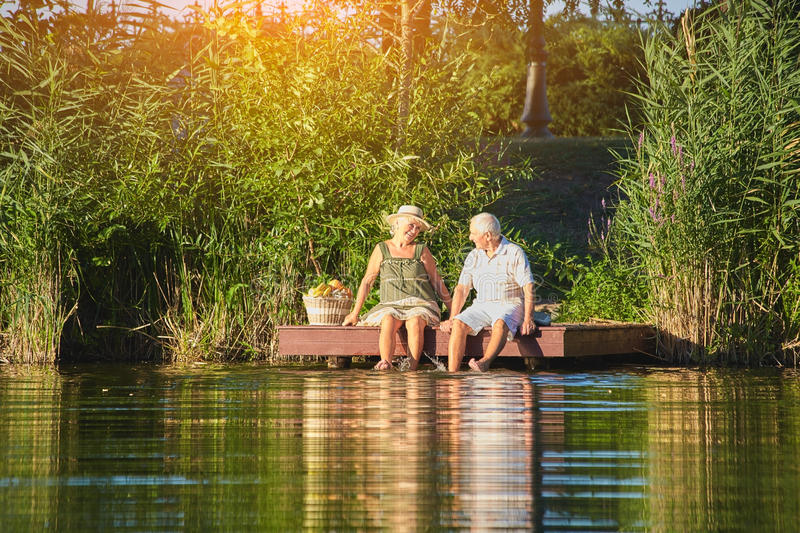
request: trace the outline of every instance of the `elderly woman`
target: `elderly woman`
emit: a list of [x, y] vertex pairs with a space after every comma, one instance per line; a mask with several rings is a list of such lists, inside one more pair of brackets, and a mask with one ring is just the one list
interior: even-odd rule
[[[385, 217], [391, 228], [392, 238], [378, 244], [373, 250], [364, 276], [358, 290], [353, 310], [346, 317], [342, 325], [358, 325], [380, 326], [379, 348], [381, 359], [375, 366], [376, 371], [391, 369], [395, 349], [396, 333], [404, 324], [408, 335], [408, 347], [411, 360], [410, 370], [416, 370], [421, 357], [424, 340], [424, 329], [426, 325], [435, 326], [440, 323], [440, 309], [435, 297], [437, 293], [449, 310], [451, 303], [450, 295], [439, 274], [432, 254], [424, 244], [418, 244], [414, 242], [420, 232], [430, 229], [430, 225], [424, 220], [422, 210], [416, 206], [404, 205], [397, 212]], [[359, 313], [374, 282], [380, 275], [380, 302], [358, 321]]]

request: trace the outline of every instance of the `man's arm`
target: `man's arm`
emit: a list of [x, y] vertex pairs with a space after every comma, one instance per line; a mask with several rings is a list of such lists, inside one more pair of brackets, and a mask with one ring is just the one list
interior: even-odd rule
[[524, 315], [523, 320], [520, 326], [520, 335], [528, 335], [534, 333], [536, 329], [536, 325], [533, 321], [533, 311], [535, 299], [535, 288], [534, 283], [528, 283], [523, 286], [524, 300]]

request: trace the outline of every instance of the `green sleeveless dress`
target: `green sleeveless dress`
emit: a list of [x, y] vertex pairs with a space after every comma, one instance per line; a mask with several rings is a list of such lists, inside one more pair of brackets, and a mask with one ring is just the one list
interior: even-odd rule
[[425, 244], [416, 244], [414, 258], [393, 258], [385, 242], [378, 245], [382, 255], [382, 260], [379, 273], [380, 281], [380, 302], [361, 318], [359, 325], [378, 326], [386, 314], [390, 314], [399, 320], [404, 321], [416, 316], [422, 316], [431, 327], [440, 323], [440, 309], [436, 299], [435, 292], [423, 263], [420, 258], [425, 248]]

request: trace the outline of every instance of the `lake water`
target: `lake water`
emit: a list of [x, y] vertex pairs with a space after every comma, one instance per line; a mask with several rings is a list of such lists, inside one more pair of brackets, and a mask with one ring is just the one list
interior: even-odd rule
[[683, 370], [627, 366], [599, 371], [517, 372], [508, 370], [450, 375], [432, 370], [410, 373], [242, 365], [189, 368], [113, 365], [62, 368], [60, 372], [0, 368], [0, 522], [3, 531], [170, 530], [361, 530], [714, 531], [798, 531], [800, 516], [800, 375], [797, 371]]

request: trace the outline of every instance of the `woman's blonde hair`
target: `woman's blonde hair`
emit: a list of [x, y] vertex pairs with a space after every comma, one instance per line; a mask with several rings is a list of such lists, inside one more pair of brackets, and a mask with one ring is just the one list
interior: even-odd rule
[[405, 216], [397, 216], [392, 222], [390, 226], [390, 230], [389, 231], [391, 236], [395, 236], [394, 235], [397, 229], [401, 224], [405, 223], [413, 217]]

